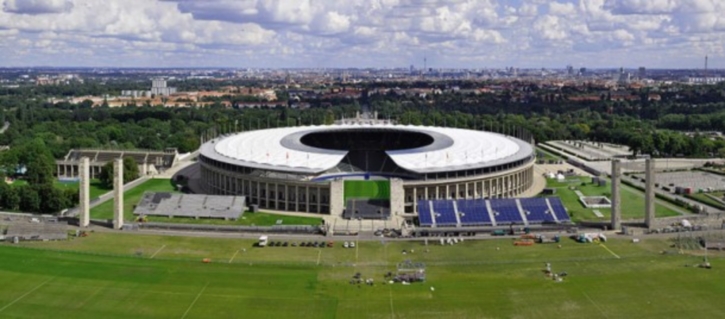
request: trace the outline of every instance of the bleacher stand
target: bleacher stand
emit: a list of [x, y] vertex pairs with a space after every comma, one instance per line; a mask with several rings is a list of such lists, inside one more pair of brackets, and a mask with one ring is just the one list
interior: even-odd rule
[[[570, 218], [559, 197], [548, 197], [546, 198], [471, 199], [465, 200], [419, 200], [417, 204], [419, 225], [423, 227], [456, 227], [489, 226], [494, 224], [499, 225], [556, 223], [569, 222]], [[458, 212], [458, 218], [456, 218], [456, 209], [454, 209], [454, 202]], [[492, 208], [489, 213], [487, 204]], [[523, 211], [519, 209], [519, 202]]]
[[177, 194], [161, 192], [146, 192], [134, 210], [134, 215], [141, 216], [162, 216], [172, 218], [176, 217], [199, 218], [212, 218], [230, 220], [235, 220], [239, 219], [246, 209], [246, 202], [244, 196], [197, 195], [191, 194]]
[[526, 217], [529, 223], [552, 223], [556, 222], [556, 218], [553, 216], [554, 212], [550, 211], [546, 198], [523, 198], [519, 199], [523, 209], [526, 214]]
[[506, 198], [508, 199], [494, 199], [490, 200], [490, 204], [493, 211], [496, 220], [498, 225], [505, 224], [520, 224], [524, 223], [521, 213], [516, 203], [516, 199]]
[[418, 211], [419, 225], [424, 226], [430, 227], [436, 225], [435, 218], [431, 213], [430, 205], [430, 201], [426, 200], [419, 200], [417, 205], [418, 207]]
[[560, 198], [556, 197], [547, 197], [546, 199], [549, 203], [553, 210], [555, 215], [557, 216], [558, 221], [562, 222], [563, 221], [570, 221], [570, 217]]
[[454, 226], [458, 225], [457, 219], [455, 213], [453, 206], [453, 201], [449, 200], [433, 200], [433, 210], [437, 225], [444, 226]]
[[473, 226], [484, 226], [491, 225], [492, 223], [488, 210], [486, 206], [485, 200], [478, 199], [476, 200], [458, 200], [457, 205], [462, 225]]
[[24, 223], [22, 224], [13, 224], [9, 225], [5, 236], [7, 240], [12, 240], [16, 237], [20, 240], [34, 241], [57, 240], [64, 240], [68, 238], [67, 228], [67, 224], [59, 223]]

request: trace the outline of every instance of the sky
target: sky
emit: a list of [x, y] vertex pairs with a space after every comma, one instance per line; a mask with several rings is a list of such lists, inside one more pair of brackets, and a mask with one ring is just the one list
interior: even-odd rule
[[702, 68], [707, 54], [710, 68], [725, 68], [725, 0], [0, 0], [0, 67], [36, 66], [136, 67], [318, 68], [371, 67], [381, 68], [410, 67], [423, 68], [425, 59], [430, 68], [496, 68], [512, 66], [522, 68], [563, 68], [567, 66], [594, 68]]

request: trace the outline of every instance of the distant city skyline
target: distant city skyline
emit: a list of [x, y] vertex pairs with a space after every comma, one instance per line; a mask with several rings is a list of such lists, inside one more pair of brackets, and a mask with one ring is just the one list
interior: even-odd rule
[[699, 69], [704, 68], [704, 57], [709, 55], [708, 68], [725, 69], [725, 0], [511, 0], [331, 0], [39, 0], [0, 0], [0, 67], [215, 67], [248, 68], [407, 68], [412, 65], [417, 69], [430, 68], [462, 68], [473, 69], [515, 67], [520, 68], [595, 68]]

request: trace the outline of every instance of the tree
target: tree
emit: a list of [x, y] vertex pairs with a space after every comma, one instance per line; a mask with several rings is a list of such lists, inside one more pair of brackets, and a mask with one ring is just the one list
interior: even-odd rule
[[27, 185], [22, 186], [18, 186], [18, 190], [20, 198], [19, 207], [21, 211], [28, 212], [40, 212], [41, 200], [39, 196], [38, 191], [31, 186]]
[[24, 145], [17, 150], [18, 165], [25, 165], [27, 170], [26, 174], [26, 178], [29, 184], [34, 185], [52, 184], [54, 180], [55, 162], [53, 157], [45, 142], [42, 139], [36, 138], [29, 143]]
[[37, 192], [39, 196], [41, 201], [40, 206], [40, 211], [43, 213], [56, 213], [62, 210], [71, 206], [70, 197], [67, 197], [68, 193], [62, 190], [51, 185], [44, 185], [37, 188]]
[[112, 188], [113, 178], [113, 169], [114, 161], [109, 161], [103, 166], [99, 175], [98, 174], [98, 178], [103, 186], [106, 188]]
[[127, 157], [123, 159], [123, 173], [124, 183], [132, 181], [140, 177], [139, 170], [137, 162], [131, 157]]
[[[134, 180], [139, 177], [139, 172], [138, 165], [135, 160], [131, 157], [127, 157], [123, 159], [123, 178], [124, 184]], [[100, 173], [98, 177], [104, 187], [111, 188], [113, 187], [113, 179], [114, 161], [108, 161], [102, 168]]]
[[2, 200], [2, 207], [9, 210], [18, 210], [20, 203], [20, 197], [19, 193], [18, 188], [14, 187], [9, 187], [6, 191]]

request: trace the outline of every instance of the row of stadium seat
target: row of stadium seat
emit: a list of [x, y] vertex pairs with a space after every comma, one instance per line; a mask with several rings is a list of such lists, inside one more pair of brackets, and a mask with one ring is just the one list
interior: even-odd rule
[[418, 200], [418, 213], [420, 226], [428, 227], [449, 226], [480, 226], [522, 224], [534, 224], [568, 222], [570, 218], [560, 199], [556, 197], [541, 198], [501, 199], [446, 200]]

